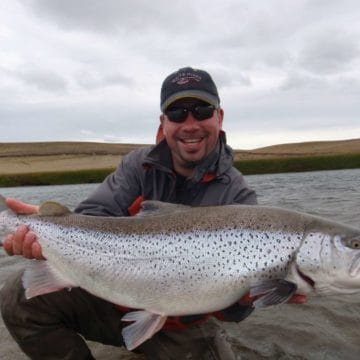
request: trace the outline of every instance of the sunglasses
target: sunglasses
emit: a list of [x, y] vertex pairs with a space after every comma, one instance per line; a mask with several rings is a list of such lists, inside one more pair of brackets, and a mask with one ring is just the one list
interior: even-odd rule
[[195, 105], [191, 107], [175, 107], [167, 109], [164, 113], [168, 118], [171, 122], [180, 123], [184, 122], [187, 117], [189, 112], [191, 112], [193, 116], [196, 120], [201, 121], [208, 119], [212, 117], [215, 110], [215, 106], [211, 105]]

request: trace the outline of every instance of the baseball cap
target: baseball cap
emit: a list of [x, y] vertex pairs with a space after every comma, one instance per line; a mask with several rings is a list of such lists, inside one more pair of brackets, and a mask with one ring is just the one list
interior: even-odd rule
[[216, 86], [212, 78], [206, 71], [189, 67], [185, 67], [180, 69], [166, 77], [161, 88], [161, 94], [160, 109], [164, 112], [169, 105], [179, 99], [189, 97], [199, 99], [217, 107], [220, 105], [220, 100]]

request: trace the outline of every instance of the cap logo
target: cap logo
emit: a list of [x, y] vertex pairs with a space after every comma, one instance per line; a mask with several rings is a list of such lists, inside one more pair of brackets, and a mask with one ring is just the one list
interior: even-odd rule
[[192, 82], [199, 82], [203, 79], [202, 78], [200, 75], [192, 73], [181, 73], [171, 80], [172, 83], [175, 83], [179, 85], [183, 85]]

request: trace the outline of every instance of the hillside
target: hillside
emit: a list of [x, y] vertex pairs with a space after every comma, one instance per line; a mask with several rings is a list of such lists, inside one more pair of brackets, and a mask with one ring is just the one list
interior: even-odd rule
[[[0, 175], [10, 175], [49, 172], [61, 172], [98, 169], [111, 169], [117, 166], [122, 156], [141, 145], [137, 144], [117, 144], [82, 142], [41, 142], [37, 143], [0, 143]], [[346, 155], [360, 155], [360, 139], [349, 139], [351, 140], [310, 142], [277, 145], [251, 150], [235, 150], [235, 160], [239, 161], [246, 160], [289, 159], [296, 157], [310, 157]]]
[[349, 139], [351, 140], [329, 141], [308, 142], [296, 143], [282, 144], [265, 147], [247, 151], [241, 150], [236, 150], [235, 152], [237, 161], [238, 160], [266, 159], [273, 158], [315, 156], [328, 156], [337, 155], [356, 154], [360, 154], [360, 139]]

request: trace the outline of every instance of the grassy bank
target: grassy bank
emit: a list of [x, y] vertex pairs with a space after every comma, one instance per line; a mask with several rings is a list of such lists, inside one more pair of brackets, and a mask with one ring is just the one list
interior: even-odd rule
[[349, 154], [347, 155], [317, 156], [298, 157], [271, 159], [245, 160], [236, 161], [235, 165], [244, 175], [255, 174], [267, 174], [272, 173], [295, 172], [329, 170], [351, 169], [356, 168], [360, 168], [360, 154]]
[[30, 186], [35, 185], [57, 185], [70, 184], [93, 183], [100, 183], [108, 174], [115, 169], [110, 169], [97, 169], [73, 171], [42, 172], [19, 174], [12, 174], [0, 175], [0, 187]]
[[[235, 165], [244, 175], [259, 174], [310, 171], [360, 168], [360, 154], [350, 154], [346, 155], [294, 157], [289, 158], [267, 159], [245, 160], [235, 161]], [[19, 186], [42, 185], [81, 184], [79, 183], [97, 183], [102, 181], [115, 168], [108, 168], [106, 169], [98, 169], [71, 171], [42, 172], [19, 174], [12, 174], [0, 175], [0, 187]]]

